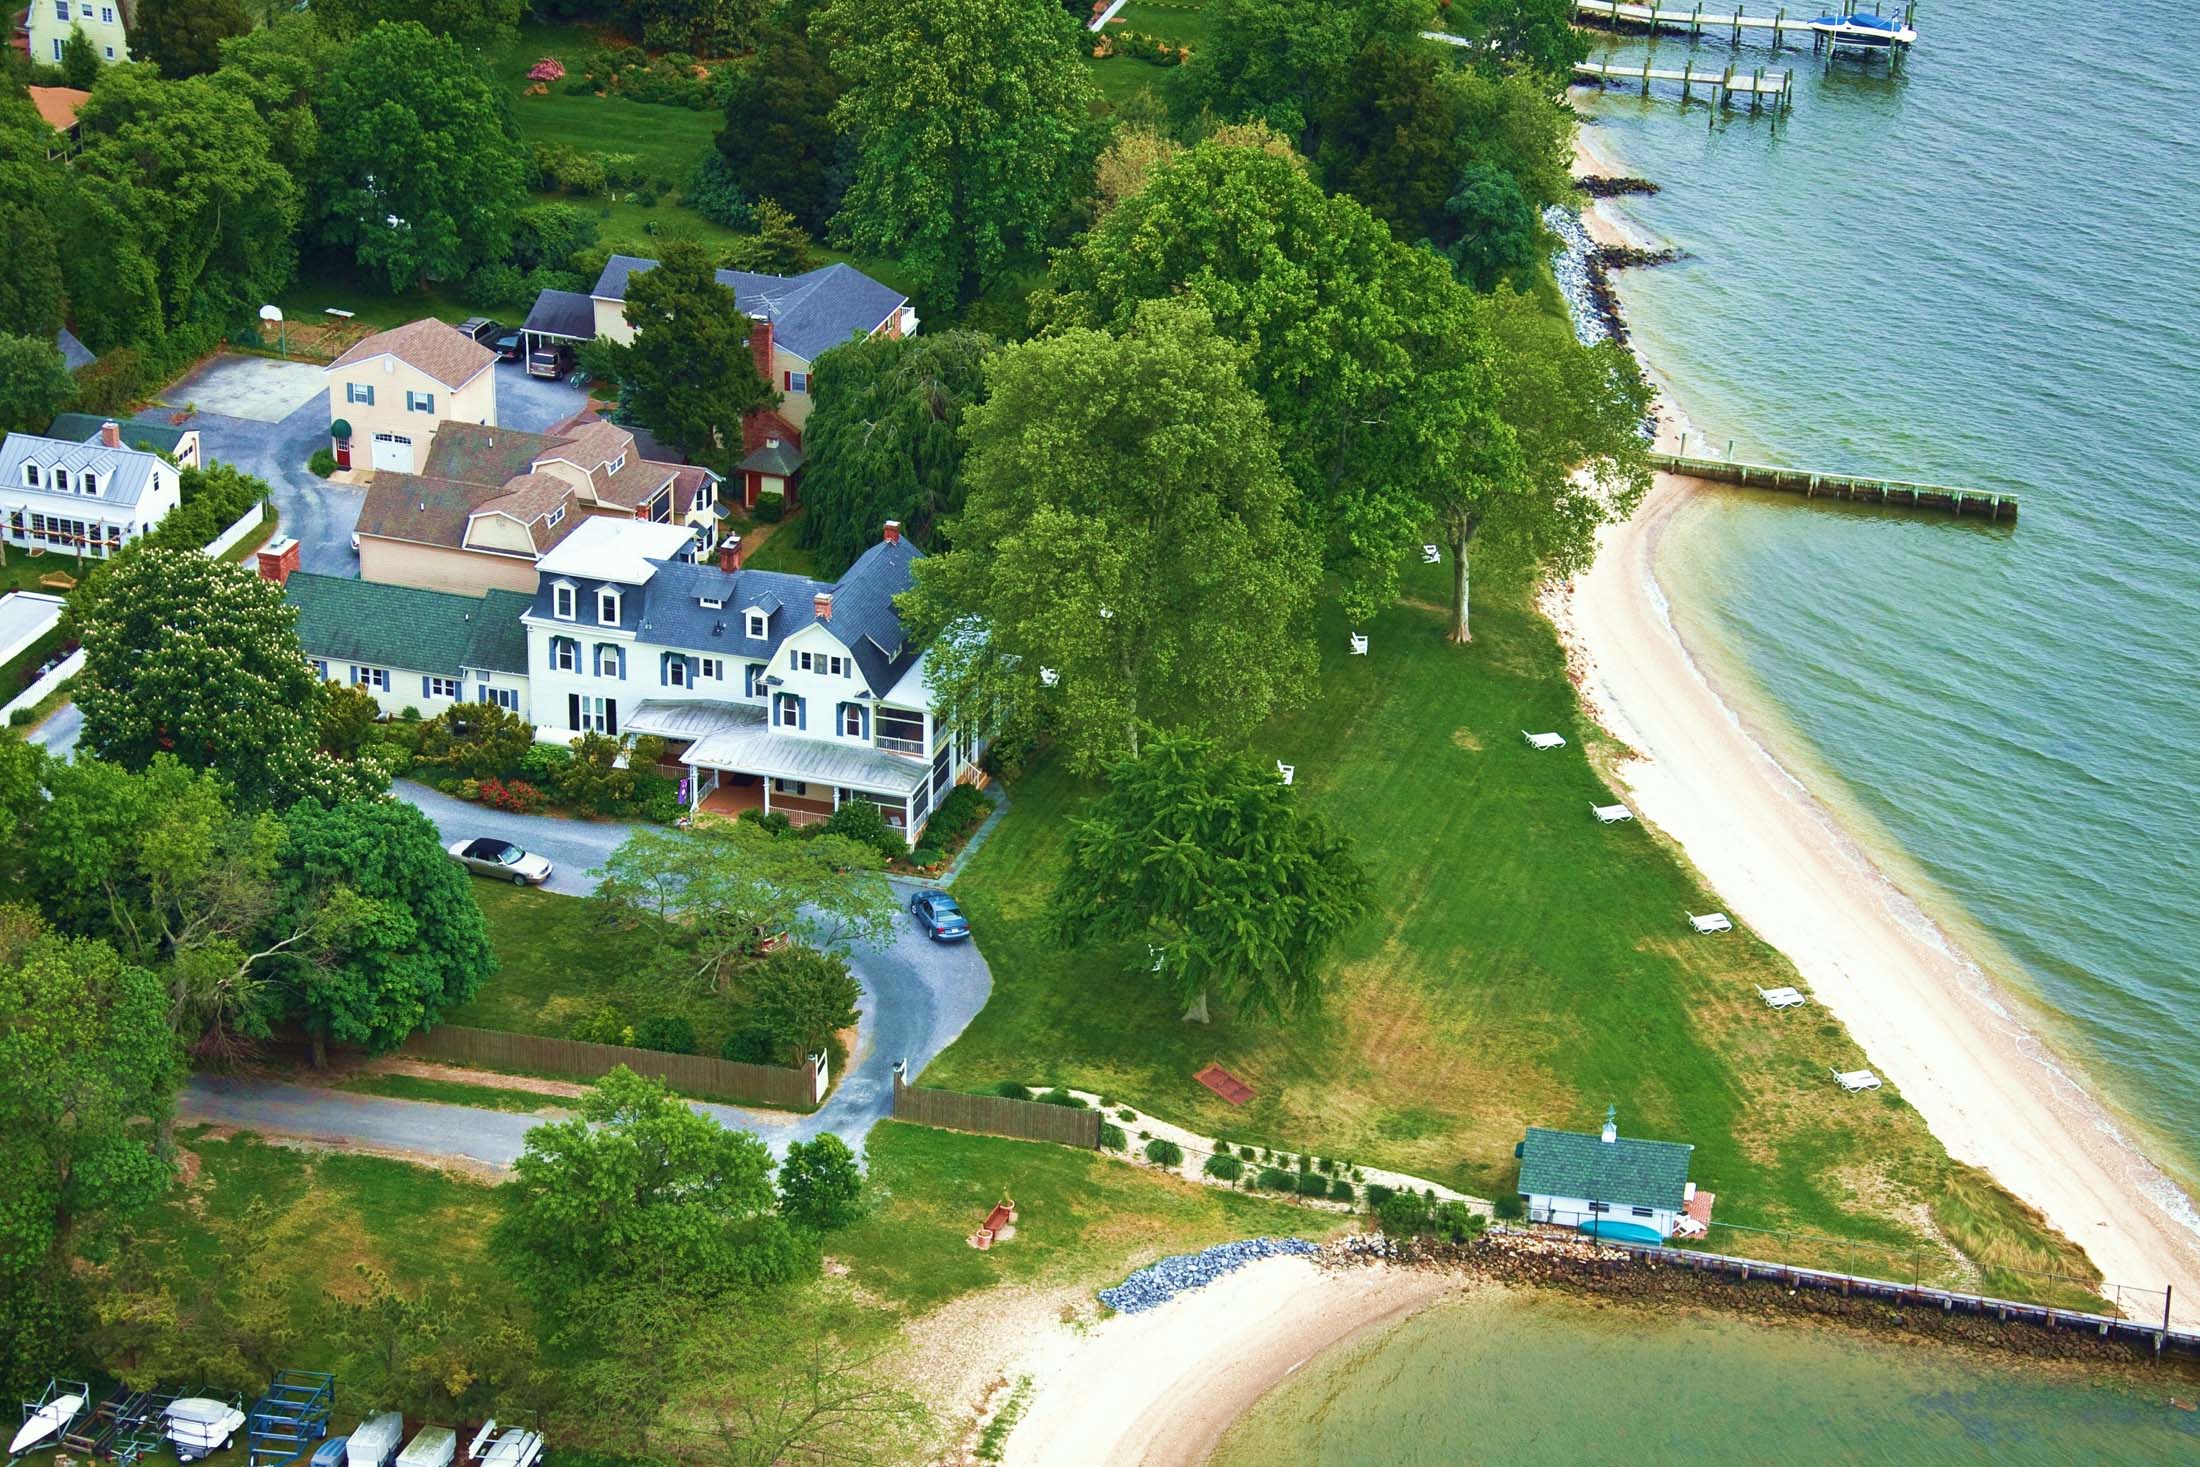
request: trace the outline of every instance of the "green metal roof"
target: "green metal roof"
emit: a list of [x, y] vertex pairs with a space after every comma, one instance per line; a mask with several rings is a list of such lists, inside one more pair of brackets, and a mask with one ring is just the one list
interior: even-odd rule
[[297, 633], [307, 657], [335, 663], [353, 663], [458, 678], [485, 616], [484, 598], [297, 571], [288, 578], [285, 597], [298, 609]]
[[185, 433], [195, 430], [128, 419], [111, 419], [103, 415], [74, 412], [58, 414], [44, 436], [80, 443], [87, 442], [97, 436], [106, 421], [117, 421], [122, 444], [126, 448], [146, 447], [157, 452], [173, 455]]
[[463, 665], [471, 668], [522, 674], [527, 673], [527, 634], [520, 617], [532, 607], [534, 597], [526, 593], [501, 589], [489, 591], [484, 598]]
[[1604, 1141], [1601, 1136], [1529, 1127], [1520, 1148], [1519, 1192], [1529, 1195], [1578, 1198], [1627, 1206], [1647, 1206], [1676, 1211], [1684, 1206], [1692, 1146], [1687, 1144], [1626, 1138]]

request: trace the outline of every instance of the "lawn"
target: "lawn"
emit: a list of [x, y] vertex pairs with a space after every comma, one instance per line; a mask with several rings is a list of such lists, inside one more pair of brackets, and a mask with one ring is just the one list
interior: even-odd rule
[[[874, 1213], [830, 1241], [829, 1252], [850, 1266], [853, 1282], [915, 1315], [996, 1283], [1106, 1286], [1155, 1258], [1256, 1235], [1289, 1234], [1320, 1238], [1338, 1229], [1338, 1217], [1252, 1196], [1176, 1181], [1081, 1149], [948, 1132], [887, 1120], [872, 1130], [866, 1148]], [[970, 1248], [965, 1240], [995, 1203], [1011, 1198], [1020, 1212], [1016, 1237], [985, 1253]]]
[[[1414, 565], [1405, 599], [1369, 624], [1370, 656], [1347, 655], [1347, 625], [1333, 606], [1319, 620], [1322, 672], [1310, 705], [1252, 738], [1255, 754], [1294, 764], [1304, 798], [1354, 835], [1375, 883], [1377, 910], [1344, 941], [1324, 1012], [1281, 1027], [1231, 1019], [1191, 1026], [1143, 973], [1138, 944], [1069, 953], [1046, 943], [1039, 919], [1063, 861], [1063, 823], [1089, 787], [1046, 764], [1016, 783], [1012, 811], [956, 886], [995, 974], [992, 999], [961, 1039], [927, 1068], [927, 1083], [980, 1090], [1006, 1078], [1101, 1089], [1192, 1128], [1396, 1167], [1491, 1196], [1512, 1189], [1514, 1146], [1528, 1123], [1592, 1129], [1615, 1103], [1623, 1133], [1694, 1143], [1693, 1179], [1716, 1194], [1720, 1222], [1825, 1232], [1897, 1249], [1933, 1245], [1926, 1223], [1986, 1264], [2089, 1272], [2078, 1254], [1977, 1173], [1952, 1163], [1897, 1093], [1847, 1097], [1829, 1085], [1826, 1066], [1858, 1062], [1858, 1048], [1821, 1009], [1775, 1015], [1754, 991], [1797, 979], [1787, 961], [1748, 933], [1696, 938], [1682, 917], [1717, 905], [1682, 861], [1643, 826], [1601, 827], [1587, 807], [1611, 798], [1582, 749], [1602, 737], [1582, 722], [1556, 637], [1519, 587], [1479, 577], [1475, 643], [1460, 649], [1443, 640], [1444, 569]], [[1217, 1060], [1254, 1086], [1255, 1100], [1234, 1110], [1190, 1079]], [[1565, 731], [1564, 751], [1529, 751], [1520, 729]]]

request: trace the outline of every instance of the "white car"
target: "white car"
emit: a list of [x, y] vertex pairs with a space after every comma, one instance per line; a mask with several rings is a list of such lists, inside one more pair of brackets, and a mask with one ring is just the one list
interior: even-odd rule
[[173, 1401], [164, 1412], [165, 1435], [173, 1447], [179, 1462], [188, 1464], [230, 1447], [237, 1431], [245, 1425], [247, 1415], [235, 1404], [204, 1397], [188, 1397]]
[[548, 859], [529, 853], [507, 841], [491, 837], [456, 841], [446, 848], [451, 858], [474, 873], [512, 882], [517, 885], [539, 885], [547, 881], [555, 868]]

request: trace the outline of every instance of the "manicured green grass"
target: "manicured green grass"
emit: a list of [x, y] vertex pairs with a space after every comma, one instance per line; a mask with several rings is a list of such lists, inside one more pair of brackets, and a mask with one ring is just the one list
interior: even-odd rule
[[490, 1109], [522, 1114], [535, 1114], [571, 1108], [571, 1102], [560, 1097], [507, 1088], [458, 1082], [408, 1074], [365, 1073], [352, 1076], [337, 1083], [333, 1088], [352, 1093]]
[[[850, 1265], [852, 1282], [915, 1315], [997, 1283], [1105, 1286], [1158, 1257], [1255, 1235], [1326, 1236], [1338, 1228], [1339, 1218], [1251, 1196], [1180, 1182], [1075, 1148], [953, 1133], [889, 1120], [875, 1127], [867, 1142], [869, 1183], [878, 1205], [871, 1215], [828, 1241], [828, 1252]], [[1016, 1236], [983, 1253], [968, 1246], [967, 1238], [1003, 1198], [1014, 1201], [1019, 1213]]]
[[817, 567], [814, 552], [800, 544], [798, 528], [791, 520], [776, 526], [770, 535], [753, 553], [743, 555], [743, 565], [752, 568], [805, 576], [815, 576]]
[[[1981, 1177], [1952, 1163], [1897, 1093], [1844, 1096], [1825, 1072], [1861, 1060], [1857, 1046], [1821, 1008], [1775, 1015], [1754, 991], [1797, 979], [1788, 962], [1748, 932], [1697, 938], [1682, 917], [1717, 905], [1682, 861], [1642, 825], [1599, 826], [1588, 807], [1612, 798], [1583, 751], [1606, 741], [1582, 721], [1555, 636], [1519, 586], [1479, 577], [1474, 644], [1456, 648], [1443, 640], [1444, 569], [1414, 565], [1406, 599], [1369, 623], [1370, 656], [1347, 655], [1347, 625], [1333, 606], [1319, 620], [1322, 673], [1310, 705], [1252, 738], [1256, 755], [1293, 764], [1303, 797], [1353, 834], [1374, 882], [1377, 910], [1341, 946], [1325, 1011], [1282, 1027], [1233, 1019], [1191, 1026], [1144, 972], [1139, 944], [1067, 953], [1046, 943], [1039, 920], [1063, 861], [1064, 822], [1093, 787], [1045, 765], [1013, 787], [1014, 808], [955, 888], [985, 947], [996, 985], [987, 1008], [925, 1075], [929, 1083], [980, 1090], [1002, 1079], [1080, 1083], [1199, 1129], [1405, 1169], [1488, 1195], [1512, 1189], [1515, 1143], [1528, 1123], [1592, 1129], [1615, 1103], [1623, 1133], [1694, 1143], [1693, 1179], [1716, 1194], [1720, 1222], [1822, 1231], [1902, 1249], [1923, 1241], [1922, 1210], [1975, 1258], [2008, 1253], [2084, 1275], [2082, 1258]], [[1253, 1085], [1257, 1098], [1234, 1110], [1190, 1079], [1216, 1060]], [[1522, 741], [1520, 729], [1564, 731], [1568, 748], [1538, 754]]]
[[530, 22], [520, 26], [518, 40], [493, 71], [512, 93], [513, 117], [528, 143], [560, 143], [590, 153], [632, 154], [668, 184], [678, 187], [701, 152], [712, 145], [724, 115], [714, 106], [702, 110], [630, 101], [621, 97], [567, 92], [565, 82], [551, 83], [545, 96], [525, 96], [527, 70], [545, 55], [554, 55], [566, 65], [570, 78], [579, 76], [579, 56], [592, 48], [632, 44], [624, 36], [583, 25]]
[[300, 278], [276, 300], [290, 322], [303, 326], [334, 323], [325, 313], [331, 307], [352, 312], [355, 320], [376, 330], [387, 329], [429, 316], [455, 324], [475, 315], [492, 316], [516, 326], [524, 311], [514, 312], [519, 303], [475, 301], [467, 298], [459, 282], [421, 284], [394, 295], [382, 289], [378, 283], [364, 280], [350, 267], [328, 267], [309, 259], [301, 264]]

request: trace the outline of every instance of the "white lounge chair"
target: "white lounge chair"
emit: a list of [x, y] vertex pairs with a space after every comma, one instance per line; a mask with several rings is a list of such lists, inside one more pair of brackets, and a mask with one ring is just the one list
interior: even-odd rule
[[1695, 931], [1700, 934], [1709, 934], [1723, 932], [1732, 930], [1732, 923], [1724, 913], [1713, 912], [1705, 914], [1687, 913], [1688, 921]]
[[1159, 973], [1163, 971], [1165, 964], [1165, 949], [1159, 946], [1149, 944], [1148, 951], [1151, 962], [1150, 972]]
[[1058, 685], [1060, 680], [1060, 675], [1057, 670], [1046, 667], [1041, 667], [1039, 676], [1043, 686], [1054, 687]]
[[1801, 1006], [1807, 1002], [1806, 996], [1792, 986], [1781, 986], [1770, 989], [1758, 988], [1757, 990], [1770, 1007], [1777, 1010]]
[[1424, 563], [1431, 564], [1439, 563], [1441, 559], [1441, 551], [1437, 545], [1425, 543], [1422, 547], [1422, 551]]
[[1607, 825], [1625, 821], [1630, 821], [1634, 818], [1632, 813], [1624, 804], [1598, 805], [1592, 803], [1592, 810], [1599, 821]]
[[1353, 632], [1350, 636], [1350, 649], [1352, 654], [1364, 656], [1368, 654], [1368, 638], [1363, 634]]
[[1295, 777], [1295, 766], [1278, 761], [1276, 766], [1283, 784], [1289, 786], [1293, 784]]
[[1843, 1072], [1836, 1069], [1831, 1071], [1839, 1084], [1847, 1091], [1852, 1093], [1880, 1088], [1882, 1083], [1875, 1073], [1867, 1069]]
[[1533, 749], [1546, 750], [1562, 747], [1567, 743], [1562, 736], [1555, 732], [1531, 733], [1524, 729], [1520, 731], [1526, 741]]

